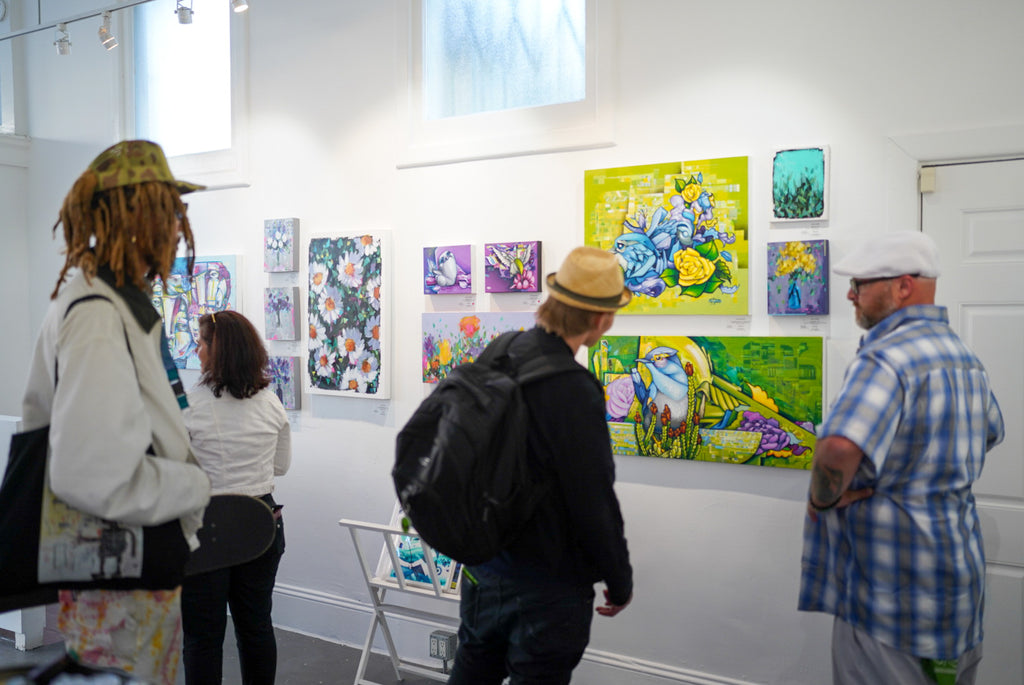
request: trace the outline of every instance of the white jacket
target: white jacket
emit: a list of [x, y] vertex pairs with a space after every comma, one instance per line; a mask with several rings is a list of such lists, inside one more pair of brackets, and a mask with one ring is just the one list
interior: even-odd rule
[[[194, 461], [180, 408], [163, 363], [160, 319], [146, 294], [129, 285], [116, 290], [98, 276], [88, 283], [80, 272], [75, 274], [48, 308], [36, 346], [23, 403], [23, 421], [26, 431], [50, 424], [49, 486], [66, 503], [93, 515], [130, 524], [153, 525], [180, 517], [184, 534], [193, 548], [198, 545], [195, 535], [210, 495], [210, 481]], [[108, 297], [80, 302], [68, 311], [71, 302], [92, 294]]]
[[258, 496], [269, 494], [274, 490], [274, 476], [284, 475], [290, 466], [291, 458], [290, 424], [280, 400], [268, 387], [243, 400], [233, 397], [227, 389], [222, 390], [220, 398], [216, 397], [208, 386], [199, 384], [190, 389], [188, 394], [189, 406], [184, 415], [196, 458], [211, 480], [213, 494], [231, 493]]

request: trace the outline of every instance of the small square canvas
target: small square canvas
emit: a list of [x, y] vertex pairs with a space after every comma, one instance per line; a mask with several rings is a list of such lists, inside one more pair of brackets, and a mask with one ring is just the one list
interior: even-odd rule
[[[404, 581], [408, 584], [421, 587], [433, 587], [426, 554], [419, 537], [415, 535], [390, 535], [381, 554], [375, 576], [379, 579], [388, 580], [397, 580], [388, 546], [393, 546]], [[462, 574], [462, 564], [435, 550], [431, 549], [434, 570], [441, 592], [448, 594], [459, 594]], [[394, 527], [399, 526], [403, 515], [400, 504], [396, 502], [390, 525]]]
[[298, 271], [298, 252], [297, 247], [299, 236], [299, 218], [284, 218], [280, 219], [268, 219], [264, 221], [264, 272], [293, 272]]
[[423, 270], [424, 294], [467, 294], [473, 292], [472, 275], [472, 245], [452, 245], [449, 246], [425, 247], [423, 251]]
[[300, 358], [296, 356], [269, 356], [269, 373], [271, 381], [270, 389], [278, 396], [286, 410], [296, 410], [301, 408], [301, 394], [299, 390]]
[[811, 240], [767, 243], [768, 315], [824, 315], [829, 313], [829, 265], [827, 240]]
[[491, 293], [518, 292], [541, 292], [541, 241], [524, 241], [520, 242], [486, 243], [484, 249], [485, 291]]
[[827, 146], [779, 150], [774, 153], [772, 170], [773, 222], [828, 220], [829, 202], [829, 150]]
[[265, 313], [265, 337], [269, 340], [298, 340], [298, 331], [296, 306], [299, 296], [299, 286], [290, 287], [271, 287], [265, 289], [264, 305]]

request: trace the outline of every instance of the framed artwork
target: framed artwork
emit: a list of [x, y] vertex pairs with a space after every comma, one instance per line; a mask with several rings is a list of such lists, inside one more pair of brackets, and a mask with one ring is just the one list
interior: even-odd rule
[[264, 221], [264, 272], [293, 272], [298, 271], [298, 252], [297, 248], [299, 236], [299, 218], [284, 218], [280, 219], [268, 219]]
[[829, 313], [829, 253], [827, 240], [810, 240], [767, 243], [768, 315], [824, 315]]
[[389, 398], [387, 340], [388, 301], [387, 286], [389, 263], [387, 258], [388, 234], [383, 231], [312, 238], [309, 243], [308, 358], [309, 389], [313, 393], [371, 399]]
[[484, 247], [485, 292], [493, 293], [516, 292], [540, 292], [542, 275], [541, 258], [541, 241], [528, 241], [522, 242], [487, 243]]
[[[457, 594], [460, 590], [462, 571], [462, 564], [431, 548], [431, 558], [429, 562], [419, 537], [415, 535], [391, 535], [386, 545], [393, 545], [398, 559], [400, 571], [406, 583], [426, 587], [433, 587], [429, 573], [428, 564], [432, 561], [437, 578], [442, 591], [447, 594]], [[382, 579], [395, 579], [395, 572], [387, 546], [382, 550], [375, 577]], [[390, 526], [399, 526], [403, 515], [400, 505], [396, 503]]]
[[535, 323], [534, 312], [481, 312], [472, 314], [458, 313], [424, 313], [422, 317], [423, 342], [422, 349], [422, 379], [424, 383], [436, 383], [445, 377], [455, 366], [474, 361], [488, 344], [502, 332], [514, 330], [525, 330], [533, 327]]
[[269, 373], [271, 381], [271, 388], [281, 401], [286, 410], [296, 410], [301, 408], [300, 375], [300, 357], [294, 356], [269, 356]]
[[269, 340], [298, 340], [298, 326], [296, 304], [299, 300], [299, 286], [290, 287], [265, 287], [264, 298], [265, 328], [265, 337]]
[[620, 314], [746, 315], [749, 309], [748, 258], [748, 158], [735, 157], [601, 169], [585, 171], [584, 185], [585, 243], [616, 254], [623, 269], [626, 286], [633, 292], [632, 300]]
[[472, 273], [472, 245], [452, 245], [450, 246], [427, 247], [423, 248], [423, 272], [424, 294], [467, 294], [473, 292]]
[[177, 368], [200, 369], [200, 364], [196, 351], [199, 332], [198, 321], [203, 314], [226, 310], [237, 310], [238, 274], [240, 257], [232, 255], [223, 256], [195, 257], [192, 272], [188, 273], [186, 257], [176, 258], [166, 283], [158, 278], [153, 282], [152, 301], [162, 318], [171, 356]]
[[820, 147], [776, 150], [773, 156], [772, 177], [773, 222], [817, 220], [827, 220], [829, 208], [829, 147]]
[[606, 414], [615, 454], [621, 454], [801, 469], [810, 469], [815, 443], [815, 428], [822, 420], [823, 339], [812, 337], [742, 337], [606, 336], [588, 350], [589, 365], [605, 389]]

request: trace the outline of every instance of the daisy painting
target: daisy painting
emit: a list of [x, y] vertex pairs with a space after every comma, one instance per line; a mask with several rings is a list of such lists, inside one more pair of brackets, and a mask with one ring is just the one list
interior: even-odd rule
[[383, 251], [384, 235], [377, 233], [314, 238], [309, 243], [308, 365], [310, 392], [364, 398], [387, 398], [386, 365], [382, 326], [387, 307], [383, 301], [384, 261]]

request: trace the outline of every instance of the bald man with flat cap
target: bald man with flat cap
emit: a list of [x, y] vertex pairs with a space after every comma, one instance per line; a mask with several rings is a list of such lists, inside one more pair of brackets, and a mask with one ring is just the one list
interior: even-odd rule
[[[619, 504], [613, 489], [615, 475], [601, 385], [585, 367], [530, 383], [522, 389], [531, 421], [526, 447], [531, 466], [551, 488], [516, 540], [491, 561], [468, 569], [461, 586], [459, 644], [449, 685], [499, 685], [508, 676], [512, 685], [566, 685], [588, 642], [593, 613], [612, 618], [625, 608], [632, 598], [632, 573]], [[517, 337], [508, 349], [513, 361], [561, 355], [570, 360], [581, 346], [593, 346], [611, 327], [617, 310], [631, 300], [615, 256], [595, 248], [579, 247], [570, 252], [557, 272], [547, 276], [549, 296], [536, 312], [537, 326]], [[605, 582], [604, 602], [594, 608], [594, 583]]]
[[980, 524], [971, 487], [981, 475], [987, 451], [1004, 439], [1003, 418], [982, 363], [949, 326], [947, 308], [934, 305], [936, 280], [940, 273], [938, 249], [932, 239], [920, 232], [896, 232], [866, 241], [833, 266], [834, 273], [850, 278], [848, 295], [858, 325], [866, 330], [815, 446], [805, 526], [799, 610], [833, 614], [832, 658], [834, 684], [895, 683], [902, 685], [974, 684], [981, 656], [985, 563]]

